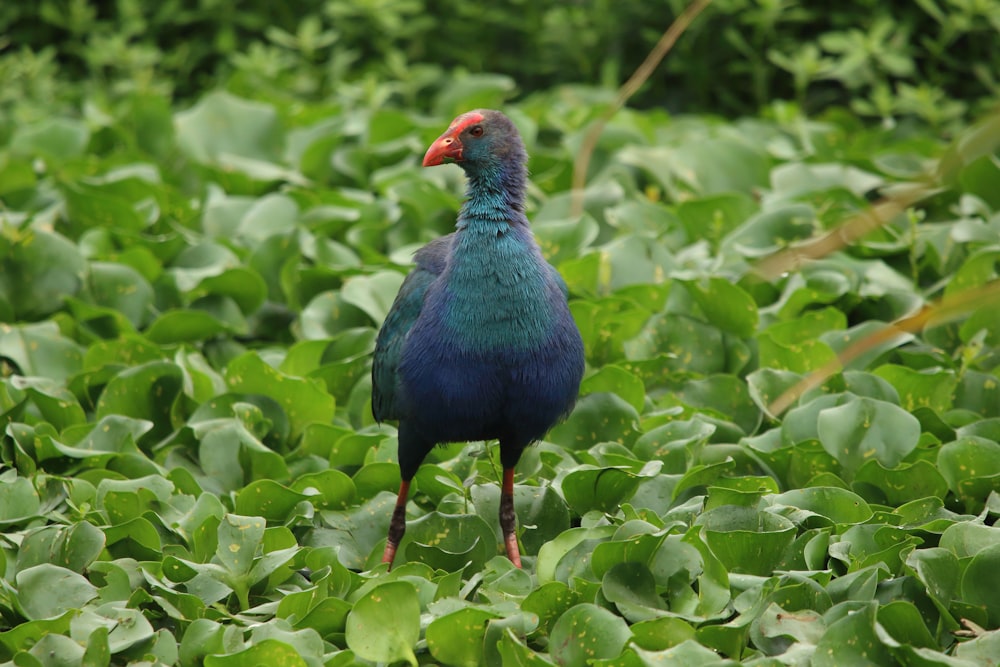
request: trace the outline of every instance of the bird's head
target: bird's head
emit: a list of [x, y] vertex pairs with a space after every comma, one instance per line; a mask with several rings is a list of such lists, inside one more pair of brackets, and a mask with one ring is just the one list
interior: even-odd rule
[[510, 161], [523, 163], [526, 159], [524, 146], [519, 134], [512, 121], [499, 111], [479, 109], [465, 113], [454, 119], [447, 130], [431, 144], [423, 159], [423, 166], [428, 167], [450, 162], [455, 162], [467, 170]]

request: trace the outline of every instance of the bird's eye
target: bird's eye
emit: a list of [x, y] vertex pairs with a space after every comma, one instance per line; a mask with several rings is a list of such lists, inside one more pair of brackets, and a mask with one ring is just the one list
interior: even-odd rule
[[477, 125], [470, 128], [469, 132], [471, 136], [475, 137], [479, 137], [483, 135], [483, 130], [482, 126]]

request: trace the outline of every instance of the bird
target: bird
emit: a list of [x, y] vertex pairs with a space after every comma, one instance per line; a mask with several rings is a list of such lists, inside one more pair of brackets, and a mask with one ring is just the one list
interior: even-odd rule
[[406, 527], [406, 508], [411, 482], [426, 455], [440, 443], [498, 440], [502, 467], [499, 520], [507, 556], [516, 567], [521, 568], [513, 500], [515, 466], [527, 446], [539, 440], [574, 408], [585, 369], [585, 345], [568, 305], [568, 287], [558, 272], [544, 257], [526, 216], [527, 154], [520, 134], [511, 119], [498, 110], [479, 109], [460, 114], [426, 151], [422, 163], [425, 168], [453, 162], [464, 170], [468, 186], [453, 232], [433, 240], [414, 254], [414, 267], [405, 278], [377, 335], [372, 366], [372, 410], [375, 421], [397, 420], [398, 453], [401, 481], [390, 523], [382, 561], [391, 567]]

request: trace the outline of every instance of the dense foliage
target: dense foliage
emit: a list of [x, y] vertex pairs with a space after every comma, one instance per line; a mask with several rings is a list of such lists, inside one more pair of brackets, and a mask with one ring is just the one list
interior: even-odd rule
[[[83, 80], [82, 93], [93, 92], [94, 84], [125, 90], [152, 88], [189, 99], [233, 74], [252, 90], [260, 86], [322, 100], [349, 82], [393, 79], [411, 107], [429, 102], [428, 87], [446, 72], [499, 73], [510, 77], [527, 93], [566, 83], [597, 82], [615, 86], [641, 62], [672, 18], [688, 3], [684, 0], [505, 0], [484, 5], [466, 0], [304, 0], [294, 3], [170, 0], [153, 4], [140, 0], [94, 3], [87, 0], [43, 0], [2, 3], [0, 16], [0, 100], [15, 101], [34, 94], [50, 103]], [[829, 5], [781, 0], [716, 0], [634, 101], [640, 106], [739, 115], [752, 113], [775, 98], [793, 98], [810, 111], [837, 104], [871, 119], [916, 118], [948, 131], [984, 110], [980, 100], [1000, 93], [1000, 51], [996, 47], [1000, 21], [1000, 0], [855, 0]]]
[[[0, 4], [0, 16], [38, 50], [6, 48], [0, 73], [0, 663], [7, 665], [338, 665], [411, 662], [457, 665], [890, 665], [993, 666], [1000, 652], [1000, 317], [994, 297], [905, 333], [886, 324], [938, 300], [996, 283], [1000, 264], [1000, 129], [995, 117], [949, 137], [965, 114], [987, 104], [972, 92], [939, 118], [900, 107], [908, 122], [868, 124], [847, 109], [804, 112], [820, 93], [808, 79], [798, 103], [770, 102], [757, 117], [732, 120], [626, 108], [610, 121], [591, 162], [583, 216], [571, 217], [570, 174], [584, 134], [611, 94], [593, 87], [519, 88], [503, 74], [442, 74], [454, 61], [426, 67], [400, 34], [414, 30], [428, 49], [489, 48], [490, 40], [450, 28], [450, 43], [419, 20], [425, 5], [415, 0], [309, 3], [293, 17], [279, 6], [227, 15], [228, 3], [174, 1], [152, 16], [128, 0], [113, 5], [44, 1]], [[531, 157], [530, 219], [544, 250], [569, 284], [572, 310], [584, 336], [588, 366], [578, 407], [518, 465], [516, 497], [525, 570], [499, 556], [495, 442], [435, 449], [415, 480], [407, 534], [390, 574], [378, 563], [397, 484], [395, 429], [371, 421], [369, 367], [375, 335], [417, 246], [451, 229], [463, 187], [458, 168], [420, 169], [419, 156], [457, 111], [502, 106], [522, 129]], [[762, 259], [826, 232], [916, 183], [933, 191], [851, 246], [765, 280], [754, 269]], [[577, 4], [509, 3], [576, 34], [551, 33], [548, 44], [587, 58], [581, 78], [631, 65], [632, 55], [594, 48], [622, 26], [588, 21]], [[664, 70], [693, 98], [741, 90], [709, 83], [703, 57], [721, 16], [764, 28], [743, 4], [719, 3]], [[949, 58], [927, 71], [928, 55], [896, 46], [920, 71], [880, 73], [900, 106], [905, 77], [944, 92], [958, 81]], [[984, 64], [998, 54], [979, 50], [984, 22], [956, 18], [984, 11], [986, 1], [951, 4], [952, 35]], [[748, 56], [728, 62], [727, 77], [757, 61], [766, 80], [731, 109], [774, 94], [781, 74]], [[810, 373], [832, 363], [838, 372], [779, 411], [774, 399]], [[540, 53], [522, 59], [518, 80], [542, 87], [557, 77]], [[935, 13], [930, 0], [903, 7], [887, 34], [899, 35]], [[782, 27], [808, 18], [805, 9], [774, 7]], [[358, 16], [364, 10], [385, 41], [365, 42]], [[871, 88], [861, 86], [844, 103], [862, 113]], [[625, 3], [616, 18], [631, 21], [652, 3]], [[473, 5], [439, 3], [458, 25]], [[200, 91], [222, 70], [231, 73], [226, 90]], [[845, 8], [823, 30], [851, 32]], [[754, 31], [732, 27], [759, 52]], [[672, 88], [651, 84], [647, 103]]]

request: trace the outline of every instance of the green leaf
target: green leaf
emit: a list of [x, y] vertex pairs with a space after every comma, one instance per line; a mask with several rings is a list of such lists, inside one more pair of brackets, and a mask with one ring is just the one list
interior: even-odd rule
[[624, 469], [608, 467], [581, 466], [566, 475], [561, 481], [560, 488], [570, 507], [580, 515], [592, 510], [610, 513], [615, 512], [621, 504], [627, 500], [636, 489], [640, 481], [639, 477]]
[[970, 507], [980, 506], [990, 491], [1000, 490], [1000, 444], [984, 438], [973, 436], [968, 436], [943, 445], [938, 453], [937, 460], [938, 469], [952, 491]]
[[942, 369], [913, 369], [896, 365], [884, 365], [874, 370], [875, 375], [885, 379], [894, 386], [899, 395], [901, 407], [911, 412], [920, 407], [927, 407], [940, 414], [947, 412], [952, 406], [952, 396], [958, 381], [953, 371]]
[[0, 525], [5, 526], [25, 522], [36, 517], [41, 508], [41, 500], [31, 481], [27, 478], [18, 476], [15, 470], [7, 470], [0, 478]]
[[98, 558], [105, 546], [105, 535], [100, 529], [88, 522], [84, 521], [68, 526], [44, 526], [29, 533], [22, 542], [17, 565], [19, 572], [45, 563], [55, 564], [81, 574]]
[[98, 592], [94, 586], [82, 576], [68, 569], [49, 563], [44, 563], [19, 571], [15, 577], [19, 606], [25, 617], [31, 620], [50, 619], [58, 617], [69, 610], [82, 608], [85, 604], [96, 597]]
[[369, 276], [355, 276], [346, 281], [341, 291], [341, 297], [345, 302], [354, 306], [366, 313], [376, 324], [381, 324], [385, 318], [402, 284], [404, 276], [396, 271], [382, 271]]
[[711, 278], [705, 281], [682, 281], [691, 296], [710, 323], [727, 332], [746, 338], [751, 338], [757, 329], [758, 317], [757, 307], [750, 295], [730, 281], [722, 278]]
[[267, 364], [256, 353], [248, 352], [232, 360], [226, 368], [226, 381], [231, 390], [271, 397], [284, 408], [291, 426], [291, 438], [297, 438], [305, 427], [314, 422], [329, 422], [334, 412], [334, 399], [324, 391], [317, 381], [292, 377], [281, 373]]
[[818, 416], [818, 429], [819, 439], [825, 450], [850, 472], [856, 472], [866, 461], [874, 459], [888, 468], [896, 467], [917, 445], [920, 434], [920, 425], [916, 418], [898, 406], [882, 401], [866, 398], [858, 398], [839, 406], [821, 411]]
[[31, 229], [12, 239], [0, 237], [0, 296], [9, 303], [17, 319], [37, 319], [46, 316], [62, 308], [65, 296], [75, 295], [83, 286], [86, 267], [84, 260], [76, 246], [67, 239], [57, 233]]
[[86, 123], [81, 120], [58, 117], [50, 117], [43, 120], [20, 127], [11, 139], [10, 146], [13, 151], [27, 155], [40, 157], [59, 163], [83, 154], [90, 137]]
[[628, 445], [635, 437], [638, 424], [638, 414], [635, 409], [616, 394], [604, 393], [597, 393], [584, 396], [579, 399], [573, 411], [566, 421], [554, 427], [547, 437], [552, 442], [573, 448], [583, 448], [597, 442], [608, 441]]
[[831, 667], [845, 665], [884, 665], [892, 663], [891, 655], [876, 633], [875, 628], [877, 605], [872, 602], [830, 623], [827, 631], [817, 644], [811, 663], [819, 667]]
[[761, 367], [804, 373], [817, 370], [831, 363], [837, 364], [837, 357], [833, 350], [818, 338], [822, 333], [836, 329], [843, 329], [846, 323], [842, 314], [832, 309], [825, 309], [821, 311], [810, 311], [794, 321], [778, 323], [770, 326], [757, 336]]
[[468, 607], [434, 619], [426, 628], [426, 639], [428, 648], [432, 656], [443, 664], [451, 665], [475, 667], [482, 663], [484, 649], [483, 642], [486, 632], [487, 622], [498, 615], [483, 609]]
[[266, 639], [243, 650], [226, 655], [206, 655], [203, 664], [207, 667], [245, 667], [249, 665], [280, 665], [284, 667], [305, 667], [309, 664], [295, 647], [274, 639]]
[[178, 147], [195, 160], [204, 163], [223, 162], [229, 155], [263, 161], [276, 160], [280, 153], [283, 136], [277, 113], [271, 105], [238, 98], [226, 92], [219, 91], [207, 95], [189, 110], [175, 114], [174, 122], [176, 130]]
[[413, 651], [420, 634], [420, 607], [416, 590], [410, 582], [395, 581], [381, 584], [373, 588], [356, 600], [347, 621], [346, 634], [347, 645], [359, 656], [367, 660], [383, 662], [406, 661], [415, 666], [418, 661]]
[[623, 619], [602, 608], [588, 603], [573, 606], [557, 620], [552, 629], [550, 637], [550, 653], [557, 664], [582, 665], [591, 660], [615, 658], [620, 655], [631, 636], [628, 626]]
[[854, 524], [866, 521], [872, 517], [873, 512], [870, 506], [859, 496], [849, 491], [834, 487], [814, 487], [810, 488], [796, 489], [772, 496], [765, 496], [765, 500], [773, 506], [783, 505], [804, 511], [805, 515], [785, 514], [797, 522], [807, 519], [810, 514], [824, 517], [834, 524]]
[[173, 363], [165, 361], [152, 361], [124, 370], [109, 381], [96, 404], [96, 415], [99, 419], [114, 415], [119, 415], [148, 421], [155, 425], [145, 436], [153, 440], [160, 439], [172, 431], [171, 403], [181, 391], [183, 380], [183, 371]]
[[219, 525], [218, 532], [218, 545], [216, 551], [216, 555], [221, 563], [234, 575], [241, 576], [249, 574], [264, 535], [265, 522], [262, 518], [227, 514]]
[[991, 592], [1000, 581], [1000, 545], [995, 544], [981, 550], [973, 556], [965, 569], [961, 584], [962, 600], [972, 605], [978, 606], [985, 610], [991, 626], [995, 626], [1000, 620], [1000, 603]]
[[794, 524], [784, 517], [768, 512], [759, 512], [753, 508], [728, 505], [708, 510], [699, 517], [696, 525], [704, 527], [704, 540], [730, 573], [754, 574], [764, 576], [775, 570], [785, 551], [791, 544], [797, 532]]
[[585, 378], [581, 385], [580, 394], [585, 395], [604, 392], [613, 393], [627, 402], [638, 412], [643, 409], [646, 397], [645, 387], [638, 376], [622, 367], [614, 365], [606, 365], [592, 375]]

